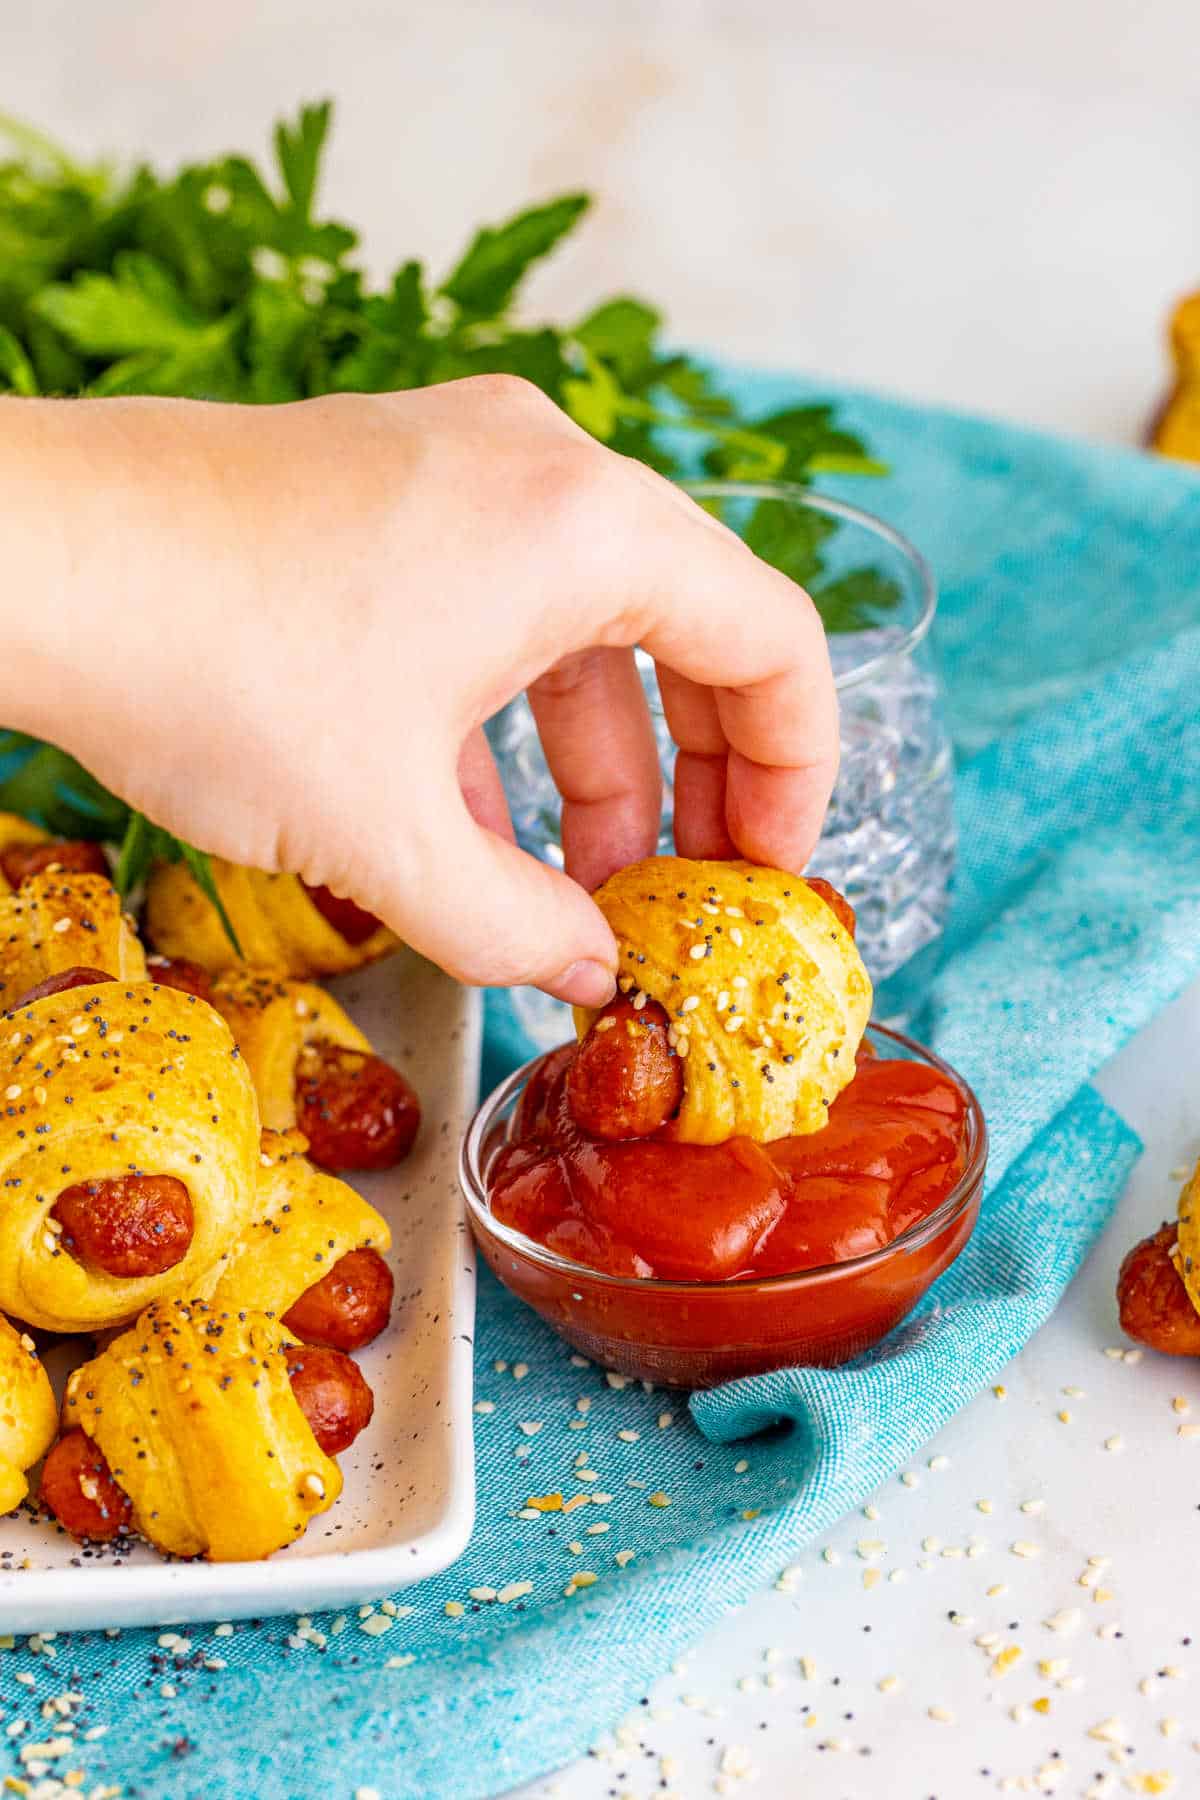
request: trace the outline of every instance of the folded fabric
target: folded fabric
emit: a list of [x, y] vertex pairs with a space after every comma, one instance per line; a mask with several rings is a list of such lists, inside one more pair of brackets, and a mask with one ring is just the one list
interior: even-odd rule
[[[1132, 1134], [1087, 1084], [1089, 1076], [1200, 968], [1200, 746], [1194, 724], [1200, 680], [1200, 483], [1181, 467], [853, 394], [844, 410], [897, 472], [854, 497], [900, 525], [931, 554], [945, 593], [940, 631], [963, 760], [959, 788], [962, 859], [954, 917], [919, 1027], [975, 1084], [989, 1118], [993, 1144], [987, 1197], [973, 1242], [912, 1318], [873, 1354], [840, 1371], [795, 1370], [736, 1383], [692, 1401], [611, 1379], [580, 1361], [490, 1279], [481, 1279], [477, 1347], [479, 1521], [469, 1551], [444, 1575], [398, 1596], [385, 1631], [319, 1616], [298, 1636], [292, 1620], [269, 1621], [217, 1640], [197, 1626], [186, 1652], [163, 1651], [152, 1632], [58, 1638], [53, 1686], [86, 1692], [89, 1724], [113, 1722], [108, 1736], [78, 1748], [88, 1785], [111, 1780], [140, 1792], [275, 1799], [373, 1786], [385, 1800], [485, 1797], [569, 1759], [626, 1709], [678, 1651], [895, 1470], [1025, 1342], [1051, 1311], [1118, 1197], [1138, 1149]], [[487, 1082], [523, 1054], [506, 1000], [490, 998]], [[745, 374], [739, 390], [764, 407], [806, 398], [806, 383]]]

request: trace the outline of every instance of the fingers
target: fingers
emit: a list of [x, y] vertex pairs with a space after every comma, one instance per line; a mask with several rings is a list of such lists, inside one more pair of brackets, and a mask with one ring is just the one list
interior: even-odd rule
[[551, 773], [562, 797], [562, 838], [566, 869], [584, 888], [593, 889], [616, 869], [651, 853], [657, 841], [662, 805], [662, 779], [650, 714], [632, 651], [600, 648], [569, 656], [531, 685], [528, 694]]
[[678, 747], [674, 776], [674, 838], [679, 854], [689, 857], [723, 859], [737, 856], [738, 850], [729, 832], [726, 815], [726, 784], [728, 747], [713, 691], [689, 681], [660, 664], [657, 671], [664, 712], [673, 739]]
[[604, 1006], [615, 991], [616, 943], [601, 913], [577, 882], [531, 857], [472, 818], [456, 783], [422, 795], [420, 812], [396, 851], [396, 862], [382, 891], [370, 896], [380, 916], [420, 951], [462, 981], [477, 985], [533, 984], [575, 1005]]
[[[679, 847], [719, 846], [723, 831], [742, 854], [753, 860], [802, 869], [816, 843], [838, 765], [837, 702], [823, 629], [810, 599], [798, 585], [756, 558], [698, 508], [659, 507], [658, 529], [639, 536], [647, 615], [641, 640], [657, 661], [668, 722], [682, 753], [676, 783], [676, 836]], [[717, 806], [721, 759], [725, 764], [723, 806]]]
[[458, 768], [458, 779], [463, 798], [471, 815], [479, 825], [512, 841], [514, 834], [504, 789], [490, 746], [482, 729], [477, 727], [468, 737], [461, 751]]

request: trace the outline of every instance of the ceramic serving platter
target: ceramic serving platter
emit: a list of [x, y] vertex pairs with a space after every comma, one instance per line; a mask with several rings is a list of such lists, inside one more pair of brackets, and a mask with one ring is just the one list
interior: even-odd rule
[[[390, 1221], [396, 1296], [390, 1328], [358, 1359], [375, 1393], [374, 1420], [340, 1461], [346, 1479], [343, 1495], [331, 1510], [314, 1521], [302, 1541], [264, 1562], [222, 1565], [168, 1560], [141, 1544], [129, 1554], [84, 1550], [28, 1507], [0, 1520], [0, 1632], [162, 1624], [302, 1612], [378, 1598], [447, 1567], [465, 1547], [473, 1523], [472, 1364], [475, 1294], [473, 1249], [464, 1222], [456, 1174], [458, 1147], [475, 1102], [480, 1026], [480, 999], [408, 951], [330, 986], [382, 1055], [406, 1072], [422, 1100], [423, 1126], [411, 1156], [398, 1169], [360, 1179], [362, 1191]], [[64, 1344], [47, 1352], [47, 1365], [59, 1387], [80, 1351]]]

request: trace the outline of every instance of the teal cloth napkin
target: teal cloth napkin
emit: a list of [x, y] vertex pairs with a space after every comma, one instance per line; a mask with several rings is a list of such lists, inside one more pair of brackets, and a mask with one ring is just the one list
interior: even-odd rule
[[[1091, 1074], [1200, 969], [1200, 732], [1200, 481], [1179, 466], [850, 392], [845, 416], [895, 468], [887, 481], [843, 489], [905, 530], [931, 555], [944, 592], [938, 633], [960, 751], [961, 870], [944, 960], [930, 985], [921, 1031], [973, 1081], [991, 1122], [992, 1157], [982, 1221], [967, 1251], [890, 1341], [843, 1371], [782, 1371], [684, 1401], [577, 1365], [566, 1348], [485, 1275], [480, 1284], [477, 1375], [478, 1525], [465, 1557], [441, 1577], [401, 1594], [384, 1635], [364, 1633], [358, 1619], [268, 1620], [219, 1638], [204, 1626], [164, 1649], [153, 1632], [61, 1636], [39, 1654], [20, 1643], [2, 1667], [32, 1673], [32, 1689], [4, 1682], [8, 1715], [45, 1737], [40, 1702], [69, 1688], [84, 1695], [78, 1729], [111, 1728], [53, 1765], [142, 1794], [287, 1800], [373, 1788], [386, 1800], [474, 1800], [568, 1761], [626, 1710], [679, 1650], [895, 1470], [1014, 1354], [1048, 1316], [1118, 1198], [1139, 1145], [1087, 1082]], [[524, 1054], [506, 999], [490, 996], [486, 1083]], [[783, 405], [830, 386], [744, 371], [734, 377], [749, 404]], [[528, 1495], [590, 1494], [573, 1512], [518, 1519]], [[20, 1741], [6, 1740], [0, 1763], [18, 1769]], [[516, 1585], [507, 1602], [471, 1597]], [[566, 1594], [581, 1569], [599, 1579]]]

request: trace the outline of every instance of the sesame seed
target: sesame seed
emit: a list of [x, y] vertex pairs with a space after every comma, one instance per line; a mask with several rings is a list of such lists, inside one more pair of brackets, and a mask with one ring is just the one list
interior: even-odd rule
[[665, 1508], [671, 1505], [670, 1497], [664, 1491], [658, 1490], [647, 1496], [647, 1503], [652, 1506], [658, 1508]]
[[529, 1580], [519, 1580], [509, 1583], [498, 1591], [496, 1598], [500, 1604], [508, 1604], [527, 1595], [533, 1591], [533, 1583]]

